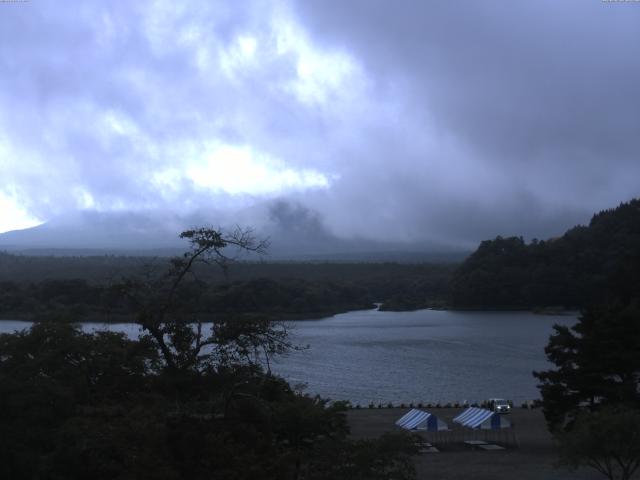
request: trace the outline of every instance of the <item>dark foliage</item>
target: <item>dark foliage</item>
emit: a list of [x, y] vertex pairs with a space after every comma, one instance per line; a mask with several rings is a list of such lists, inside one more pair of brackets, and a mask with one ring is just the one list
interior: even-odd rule
[[[222, 248], [260, 249], [247, 232], [237, 231], [228, 236], [209, 228], [183, 232], [192, 247], [184, 256], [173, 259], [168, 269], [146, 277], [130, 278], [112, 290], [123, 295], [145, 333], [136, 341], [114, 333], [86, 334], [68, 321], [39, 322], [28, 331], [0, 336], [0, 478], [23, 479], [270, 479], [320, 479], [317, 467], [331, 465], [332, 478], [352, 478], [413, 479], [413, 469], [408, 459], [411, 443], [404, 437], [357, 443], [350, 440], [343, 412], [347, 406], [294, 392], [285, 381], [264, 371], [264, 361], [289, 348], [285, 330], [262, 315], [224, 316], [205, 328], [196, 315], [202, 285], [193, 271], [195, 263], [226, 264]], [[45, 290], [49, 298], [61, 298], [56, 288]]]
[[521, 237], [501, 238], [482, 242], [478, 248], [455, 272], [452, 282], [452, 304], [458, 308], [526, 308], [549, 307], [581, 308], [602, 300], [604, 293], [608, 291], [611, 280], [617, 274], [623, 279], [620, 292], [640, 289], [640, 274], [624, 270], [628, 264], [637, 264], [640, 257], [640, 200], [635, 199], [614, 209], [595, 214], [588, 227], [579, 226], [567, 231], [562, 237], [545, 241], [534, 240], [527, 245]]
[[[245, 314], [258, 313], [275, 318], [310, 318], [351, 310], [373, 308], [373, 301], [368, 289], [344, 282], [283, 279], [278, 280], [261, 278], [245, 281], [221, 282], [210, 284], [200, 281], [181, 286], [179, 298], [188, 298], [193, 312], [203, 316], [222, 314]], [[0, 317], [32, 320], [49, 319], [55, 316], [75, 321], [88, 320], [105, 322], [131, 320], [136, 312], [112, 287], [105, 285], [93, 285], [84, 280], [48, 280], [37, 284], [24, 285], [7, 281], [0, 283]]]
[[640, 410], [617, 407], [609, 407], [595, 412], [582, 412], [577, 418], [571, 430], [557, 435], [559, 441], [561, 461], [572, 468], [584, 465], [595, 469], [610, 480], [629, 480], [640, 466]]
[[85, 334], [72, 325], [60, 323], [38, 323], [28, 332], [0, 336], [0, 478], [23, 479], [137, 479], [299, 479], [324, 478], [317, 468], [331, 465], [332, 478], [412, 478], [413, 471], [408, 458], [411, 443], [404, 439], [358, 442], [348, 440], [343, 405], [295, 393], [283, 380], [264, 373], [254, 365], [240, 365], [177, 375], [166, 369], [154, 346], [147, 340], [128, 340], [123, 335], [110, 333]]
[[1, 478], [45, 478], [51, 456], [58, 445], [58, 436], [64, 429], [68, 421], [84, 411], [90, 416], [101, 410], [106, 417], [122, 415], [132, 398], [144, 391], [157, 367], [157, 356], [154, 349], [146, 342], [130, 341], [120, 334], [109, 333], [85, 334], [70, 325], [58, 322], [37, 324], [28, 332], [0, 336], [0, 471], [4, 472]]
[[553, 431], [570, 428], [577, 415], [585, 409], [594, 409], [608, 405], [626, 405], [632, 408], [640, 408], [640, 301], [634, 300], [627, 303], [618, 301], [585, 310], [577, 324], [571, 328], [555, 325], [555, 332], [545, 350], [550, 361], [558, 368], [533, 374], [542, 382], [540, 388], [543, 399], [543, 408], [548, 424]]
[[[192, 309], [202, 316], [261, 313], [272, 318], [287, 319], [314, 318], [351, 310], [373, 308], [373, 302], [384, 302], [383, 310], [401, 310], [440, 306], [448, 302], [449, 279], [454, 266], [423, 264], [417, 265], [360, 263], [248, 263], [236, 262], [226, 278], [218, 270], [194, 266], [198, 281], [182, 288], [180, 298], [188, 298]], [[24, 257], [0, 253], [0, 288], [0, 317], [25, 320], [54, 319], [88, 320], [105, 322], [131, 321], [136, 313], [112, 286], [124, 278], [153, 276], [167, 268], [168, 259], [134, 259], [127, 257], [86, 257], [82, 258]], [[37, 271], [41, 272], [45, 280], [38, 280]]]
[[282, 318], [311, 316], [356, 309], [372, 308], [372, 297], [366, 289], [352, 284], [328, 281], [319, 282], [285, 279], [279, 280], [260, 278], [241, 282], [235, 282], [215, 285], [204, 293], [201, 306], [203, 311], [221, 313], [259, 313]]

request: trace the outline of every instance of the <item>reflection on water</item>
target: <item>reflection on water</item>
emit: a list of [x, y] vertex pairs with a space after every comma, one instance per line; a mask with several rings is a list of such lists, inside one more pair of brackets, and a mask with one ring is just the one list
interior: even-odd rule
[[[414, 312], [382, 312], [372, 310], [347, 313], [320, 320], [287, 322], [294, 344], [311, 346], [307, 349], [291, 353], [277, 360], [271, 367], [293, 384], [306, 383], [308, 392], [335, 399], [347, 399], [359, 404], [384, 402], [472, 402], [494, 397], [508, 398], [518, 402], [539, 397], [532, 371], [549, 368], [543, 352], [554, 323], [569, 325], [576, 321], [573, 317], [542, 316], [524, 312], [464, 312], [423, 310]], [[139, 326], [130, 324], [105, 325], [88, 323], [82, 325], [85, 332], [104, 328], [125, 332], [132, 337], [139, 335]], [[7, 332], [30, 327], [28, 322], [0, 321], [0, 332]]]

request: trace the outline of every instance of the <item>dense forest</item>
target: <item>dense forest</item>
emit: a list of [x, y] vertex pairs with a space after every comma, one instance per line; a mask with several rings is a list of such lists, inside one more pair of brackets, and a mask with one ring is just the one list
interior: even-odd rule
[[451, 303], [454, 308], [488, 308], [523, 309], [545, 307], [556, 307], [577, 309], [601, 300], [611, 282], [622, 283], [621, 288], [639, 288], [638, 272], [627, 271], [640, 255], [640, 200], [634, 199], [613, 209], [603, 211], [593, 216], [588, 226], [576, 226], [558, 238], [527, 243], [520, 237], [498, 238], [491, 240], [483, 241], [475, 252], [455, 271], [451, 285]]
[[[194, 266], [197, 282], [190, 283], [188, 295], [194, 303], [196, 312], [201, 315], [262, 313], [275, 318], [313, 318], [350, 310], [372, 308], [375, 302], [384, 303], [383, 308], [398, 310], [443, 305], [447, 301], [449, 281], [455, 265], [448, 264], [353, 263], [236, 262], [226, 271]], [[75, 320], [118, 321], [128, 320], [133, 311], [114, 288], [123, 278], [149, 276], [167, 266], [168, 258], [156, 258], [105, 256], [77, 257], [34, 257], [0, 253], [0, 318], [21, 319], [66, 318]]]

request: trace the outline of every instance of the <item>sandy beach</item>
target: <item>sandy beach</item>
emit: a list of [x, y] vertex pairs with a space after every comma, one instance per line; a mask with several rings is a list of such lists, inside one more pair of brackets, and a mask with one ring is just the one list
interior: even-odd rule
[[[484, 433], [466, 431], [451, 422], [463, 409], [443, 408], [430, 411], [449, 424], [453, 431], [448, 436], [442, 435], [438, 438], [422, 434], [424, 438], [439, 449], [440, 453], [428, 453], [417, 455], [415, 461], [418, 479], [437, 480], [441, 479], [452, 480], [464, 479], [489, 480], [594, 480], [604, 478], [592, 469], [573, 471], [557, 465], [557, 458], [552, 438], [547, 430], [541, 410], [515, 409], [507, 416], [515, 426], [515, 437], [511, 435], [489, 433], [488, 442], [506, 447], [504, 450], [492, 451], [473, 450], [462, 441], [470, 438], [484, 439]], [[393, 423], [410, 409], [397, 408], [385, 409], [371, 409], [351, 410], [347, 414], [353, 438], [365, 438], [376, 437], [386, 432], [401, 431]]]

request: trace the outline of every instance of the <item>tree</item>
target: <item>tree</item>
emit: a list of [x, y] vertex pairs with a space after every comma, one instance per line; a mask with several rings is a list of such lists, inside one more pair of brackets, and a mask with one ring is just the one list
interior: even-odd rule
[[616, 301], [586, 309], [574, 327], [554, 326], [555, 332], [545, 350], [550, 361], [556, 365], [558, 369], [533, 373], [541, 382], [540, 388], [543, 399], [544, 414], [551, 430], [556, 431], [570, 428], [577, 415], [586, 408], [593, 409], [607, 405], [627, 405], [633, 408], [640, 408], [640, 302], [631, 300], [627, 303]]
[[[44, 474], [52, 469], [51, 458], [60, 442], [59, 435], [82, 411], [93, 416], [99, 410], [110, 411], [112, 420], [117, 406], [125, 411], [132, 398], [150, 388], [150, 382], [157, 372], [158, 360], [155, 348], [147, 342], [130, 340], [122, 334], [107, 332], [88, 334], [68, 323], [46, 322], [36, 324], [28, 331], [0, 335], [0, 478], [52, 478]], [[97, 436], [105, 434], [109, 429], [101, 428], [92, 433]], [[90, 436], [77, 436], [78, 441], [83, 438], [89, 443]]]
[[[0, 477], [15, 480], [40, 479], [127, 479], [146, 478], [159, 480], [200, 479], [303, 479], [328, 478], [319, 472], [329, 472], [331, 478], [371, 478], [405, 480], [413, 478], [407, 439], [355, 442], [349, 439], [344, 405], [297, 393], [282, 379], [248, 366], [193, 373], [183, 372], [181, 402], [177, 406], [175, 397], [175, 376], [160, 362], [156, 345], [143, 339], [133, 341], [118, 333], [85, 333], [70, 323], [36, 323], [30, 331], [0, 335]], [[222, 416], [209, 399], [230, 384], [236, 385], [236, 392]]]
[[[454, 273], [451, 284], [452, 304], [457, 307], [512, 308], [553, 307], [584, 308], [596, 301], [604, 301], [611, 286], [611, 278], [617, 270], [634, 261], [637, 267], [640, 256], [640, 199], [634, 199], [613, 209], [604, 211], [594, 215], [588, 226], [576, 226], [557, 238], [525, 244], [522, 238], [515, 237], [507, 238], [498, 237], [490, 241], [483, 241], [479, 246], [459, 267]], [[640, 272], [629, 269], [624, 275], [625, 280], [624, 289], [634, 291], [636, 296], [640, 285]]]
[[214, 265], [226, 271], [232, 258], [226, 251], [264, 253], [268, 245], [266, 241], [257, 241], [251, 230], [238, 228], [229, 234], [209, 227], [202, 227], [182, 232], [179, 237], [189, 241], [189, 249], [183, 256], [171, 258], [169, 270], [158, 274], [149, 271], [147, 277], [131, 278], [118, 285], [117, 289], [127, 297], [137, 315], [137, 321], [156, 344], [168, 370], [178, 372], [196, 372], [244, 363], [251, 364], [277, 353], [282, 353], [291, 347], [286, 341], [286, 328], [281, 324], [277, 324], [262, 315], [207, 318], [213, 325], [205, 332], [203, 319], [198, 310], [198, 300], [204, 289], [197, 275], [198, 267]]
[[629, 479], [640, 464], [640, 303], [628, 295], [584, 310], [577, 324], [572, 327], [554, 326], [555, 332], [545, 350], [550, 361], [556, 365], [558, 369], [533, 373], [542, 382], [540, 388], [543, 399], [543, 410], [549, 427], [559, 444], [562, 461], [573, 468], [584, 464], [595, 469], [610, 479]]
[[560, 446], [561, 461], [571, 467], [588, 466], [598, 471], [611, 480], [629, 480], [640, 465], [640, 411], [621, 408], [608, 408], [595, 412], [583, 412], [578, 415], [571, 430], [558, 435]]

